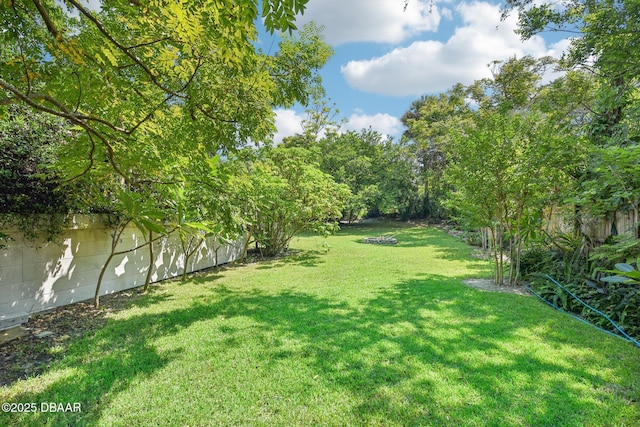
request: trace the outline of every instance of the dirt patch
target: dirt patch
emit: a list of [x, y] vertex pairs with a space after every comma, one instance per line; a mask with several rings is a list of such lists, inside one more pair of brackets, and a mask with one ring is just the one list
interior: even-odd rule
[[526, 296], [532, 295], [526, 290], [525, 286], [500, 286], [495, 283], [492, 279], [467, 279], [462, 281], [466, 285], [473, 288], [487, 291], [496, 292], [511, 293]]
[[0, 344], [0, 386], [9, 385], [18, 380], [38, 375], [55, 360], [63, 356], [72, 339], [80, 338], [94, 332], [105, 324], [112, 313], [130, 304], [141, 295], [138, 290], [130, 290], [106, 296], [100, 298], [101, 305], [99, 309], [94, 308], [90, 301], [80, 302], [58, 308], [51, 311], [37, 314], [31, 317], [28, 322], [10, 332], [4, 332], [5, 338], [12, 340]]

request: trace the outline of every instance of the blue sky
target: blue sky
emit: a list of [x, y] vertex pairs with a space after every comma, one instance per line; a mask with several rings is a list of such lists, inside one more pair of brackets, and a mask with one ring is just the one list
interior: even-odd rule
[[[425, 94], [441, 93], [457, 83], [469, 84], [478, 79], [491, 76], [488, 64], [492, 61], [527, 55], [538, 57], [548, 55], [559, 57], [570, 41], [559, 34], [538, 35], [523, 43], [515, 32], [518, 17], [514, 15], [500, 22], [500, 3], [496, 1], [410, 0], [406, 11], [403, 0], [309, 0], [305, 13], [298, 17], [296, 25], [300, 28], [311, 20], [324, 27], [323, 37], [336, 51], [321, 72], [327, 95], [347, 122], [343, 129], [359, 130], [370, 126], [381, 133], [397, 139], [404, 132], [400, 119], [414, 100]], [[277, 143], [284, 137], [301, 131], [300, 122], [305, 116], [303, 107], [276, 110]], [[260, 33], [260, 43], [270, 44], [274, 36]]]

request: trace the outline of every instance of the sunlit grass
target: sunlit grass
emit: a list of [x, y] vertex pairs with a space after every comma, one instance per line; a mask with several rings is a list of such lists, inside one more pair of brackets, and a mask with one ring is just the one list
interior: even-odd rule
[[[64, 358], [40, 376], [0, 389], [2, 402], [82, 402], [82, 414], [0, 414], [0, 425], [270, 425], [533, 425], [636, 425], [640, 423], [640, 350], [550, 309], [533, 298], [468, 289], [460, 282], [463, 277], [489, 277], [490, 269], [486, 263], [469, 257], [472, 249], [436, 229], [391, 225], [349, 228], [327, 240], [310, 236], [298, 238], [292, 243], [293, 255], [272, 261], [231, 268], [183, 282], [164, 283], [129, 308], [113, 315], [105, 328], [71, 346]], [[361, 238], [390, 232], [400, 240], [397, 246], [366, 245]]]

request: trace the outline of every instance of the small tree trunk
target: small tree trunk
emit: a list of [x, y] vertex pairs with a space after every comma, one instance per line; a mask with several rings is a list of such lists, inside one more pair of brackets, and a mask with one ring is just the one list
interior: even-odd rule
[[[214, 264], [215, 262], [214, 270], [217, 274], [219, 272], [218, 253], [219, 249], [223, 246], [222, 245], [216, 242], [214, 242], [214, 247], [215, 248], [214, 253]], [[217, 246], [215, 246], [216, 245], [217, 243]]]
[[191, 250], [191, 245], [194, 237], [190, 237], [188, 243], [186, 243], [182, 237], [181, 242], [181, 246], [185, 257], [184, 262], [183, 271], [181, 276], [181, 280], [184, 281], [186, 280], [188, 262], [191, 255], [190, 248]]
[[242, 251], [242, 256], [240, 260], [239, 261], [240, 263], [244, 263], [247, 255], [248, 247], [248, 246], [250, 242], [251, 234], [251, 230], [248, 230], [247, 233], [246, 238], [243, 244]]
[[634, 220], [634, 226], [633, 224], [634, 231], [634, 235], [635, 239], [639, 239], [640, 237], [640, 219], [639, 206], [636, 200], [633, 204]]
[[504, 285], [504, 241], [503, 230], [501, 225], [499, 225], [496, 233], [497, 235], [498, 262], [497, 273], [497, 278], [496, 283], [499, 285]]
[[108, 257], [103, 266], [99, 275], [94, 296], [94, 304], [95, 308], [99, 308], [99, 299], [100, 291], [103, 279], [107, 268], [109, 264], [113, 258], [116, 254], [116, 249], [121, 236], [128, 224], [129, 224], [130, 220], [126, 220], [128, 221], [121, 222], [117, 224], [113, 234], [112, 233], [111, 251]]
[[147, 292], [151, 281], [152, 272], [153, 268], [154, 261], [153, 242], [153, 232], [149, 230], [149, 265], [145, 280], [145, 283], [143, 288], [143, 292]]
[[[187, 247], [186, 252], [183, 245], [183, 249], [185, 256], [185, 263], [183, 271], [181, 281], [185, 281], [187, 277], [188, 267], [188, 263], [192, 256], [197, 252], [204, 242], [204, 239], [199, 238], [201, 237], [192, 236], [189, 241]], [[194, 240], [198, 239], [201, 241], [196, 245], [194, 244]]]
[[102, 281], [107, 268], [109, 264], [114, 256], [113, 250], [105, 262], [100, 272], [97, 283], [94, 298], [94, 306], [95, 308], [99, 308], [99, 298]]
[[500, 284], [500, 276], [499, 255], [499, 251], [498, 236], [496, 232], [496, 226], [489, 228], [490, 232], [491, 242], [490, 247], [491, 245], [491, 250], [494, 260], [494, 277], [496, 284]]
[[522, 240], [520, 237], [518, 240], [516, 254], [516, 266], [514, 282], [515, 285], [518, 285], [520, 276], [520, 267], [522, 248]]

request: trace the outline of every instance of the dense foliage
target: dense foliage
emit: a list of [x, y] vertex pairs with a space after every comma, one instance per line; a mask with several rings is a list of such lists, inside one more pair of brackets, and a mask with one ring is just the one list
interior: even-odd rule
[[[259, 53], [254, 46], [259, 2], [254, 0], [236, 1], [102, 2], [91, 7], [74, 0], [60, 2], [38, 1], [9, 1], [0, 3], [0, 66], [3, 71], [0, 80], [0, 106], [17, 103], [66, 119], [78, 131], [70, 159], [83, 159], [69, 166], [69, 173], [82, 174], [106, 161], [109, 167], [132, 186], [142, 180], [155, 180], [138, 161], [156, 150], [162, 150], [167, 141], [163, 132], [168, 118], [179, 123], [180, 133], [170, 143], [170, 152], [193, 156], [196, 151], [208, 153], [232, 149], [249, 140], [264, 141], [273, 131], [273, 106], [298, 101], [304, 102], [315, 69], [325, 61], [329, 52], [326, 45], [312, 41], [306, 44], [310, 49], [302, 52], [299, 44], [289, 43], [275, 56]], [[293, 29], [294, 14], [303, 11], [307, 1], [272, 0], [262, 2], [262, 14], [266, 27], [272, 31]]]
[[394, 141], [370, 129], [363, 129], [359, 132], [351, 131], [340, 132], [338, 128], [329, 126], [329, 130], [321, 136], [314, 134], [313, 130], [318, 121], [314, 121], [304, 134], [286, 138], [283, 144], [288, 147], [303, 147], [310, 151], [320, 170], [332, 176], [335, 181], [346, 185], [351, 193], [346, 201], [342, 214], [342, 219], [348, 222], [352, 222], [364, 216], [385, 216], [398, 217], [405, 220], [421, 215], [420, 193], [416, 173], [414, 150], [409, 144]]
[[[106, 219], [112, 229], [112, 249], [102, 269], [101, 278], [111, 259], [130, 250], [118, 248], [119, 237], [127, 225], [134, 224], [147, 239], [136, 248], [149, 247], [151, 272], [153, 257], [151, 242], [177, 232], [187, 259], [207, 235], [224, 242], [247, 231], [255, 222], [233, 207], [234, 198], [225, 189], [233, 179], [219, 171], [219, 158], [233, 159], [234, 152], [250, 144], [269, 143], [274, 130], [274, 107], [308, 102], [310, 95], [323, 93], [318, 71], [333, 52], [313, 23], [293, 34], [295, 15], [304, 11], [307, 0], [233, 1], [174, 1], [90, 2], [41, 0], [0, 2], [0, 116], [3, 126], [20, 126], [7, 117], [17, 106], [28, 115], [24, 122], [30, 133], [25, 139], [17, 135], [3, 142], [3, 156], [12, 156], [3, 167], [3, 205], [27, 215], [56, 208], [63, 213], [106, 207], [110, 214]], [[287, 31], [275, 52], [264, 53], [256, 45], [256, 20], [261, 16], [268, 31]], [[50, 142], [48, 123], [57, 123], [65, 138]], [[83, 187], [73, 198], [65, 195], [80, 183]], [[95, 290], [97, 306], [101, 277]], [[13, 183], [17, 172], [19, 185]], [[28, 171], [29, 177], [16, 170]]]
[[332, 177], [319, 169], [307, 151], [302, 148], [266, 147], [256, 153], [250, 153], [235, 160], [225, 168], [235, 168], [229, 183], [230, 197], [236, 209], [241, 209], [247, 233], [247, 241], [253, 239], [262, 256], [274, 256], [286, 250], [292, 238], [298, 233], [306, 231], [327, 235], [337, 230], [337, 221], [341, 216], [344, 200], [349, 196], [349, 189], [344, 185], [336, 184]]
[[56, 161], [56, 149], [65, 143], [71, 136], [63, 121], [41, 114], [34, 113], [14, 105], [0, 122], [0, 214], [22, 214], [65, 213], [69, 210], [70, 195], [59, 189], [60, 178], [54, 169]]
[[[549, 274], [566, 283], [576, 295], [607, 314], [637, 336], [640, 331], [640, 308], [637, 284], [631, 281], [608, 282], [603, 272], [622, 262], [637, 269], [640, 193], [638, 161], [640, 138], [638, 115], [640, 111], [639, 72], [640, 11], [637, 1], [617, 0], [569, 0], [551, 3], [528, 0], [506, 0], [505, 16], [517, 9], [520, 21], [519, 34], [526, 39], [542, 31], [569, 31], [582, 36], [572, 39], [570, 50], [560, 61], [524, 57], [491, 64], [492, 78], [478, 81], [467, 87], [456, 85], [444, 94], [424, 96], [414, 102], [402, 119], [408, 130], [404, 135], [427, 156], [415, 156], [430, 204], [435, 207], [445, 205], [460, 224], [471, 229], [483, 229], [490, 237], [496, 269], [496, 281], [516, 284], [523, 278], [532, 282], [551, 302], [579, 312], [592, 319], [596, 318], [543, 276]], [[587, 224], [594, 219], [612, 219], [611, 234], [605, 245], [586, 236]], [[627, 229], [617, 227], [616, 212], [629, 213], [633, 224]], [[558, 234], [558, 212], [565, 213], [563, 233]], [[560, 76], [551, 82], [544, 81], [551, 68]]]

